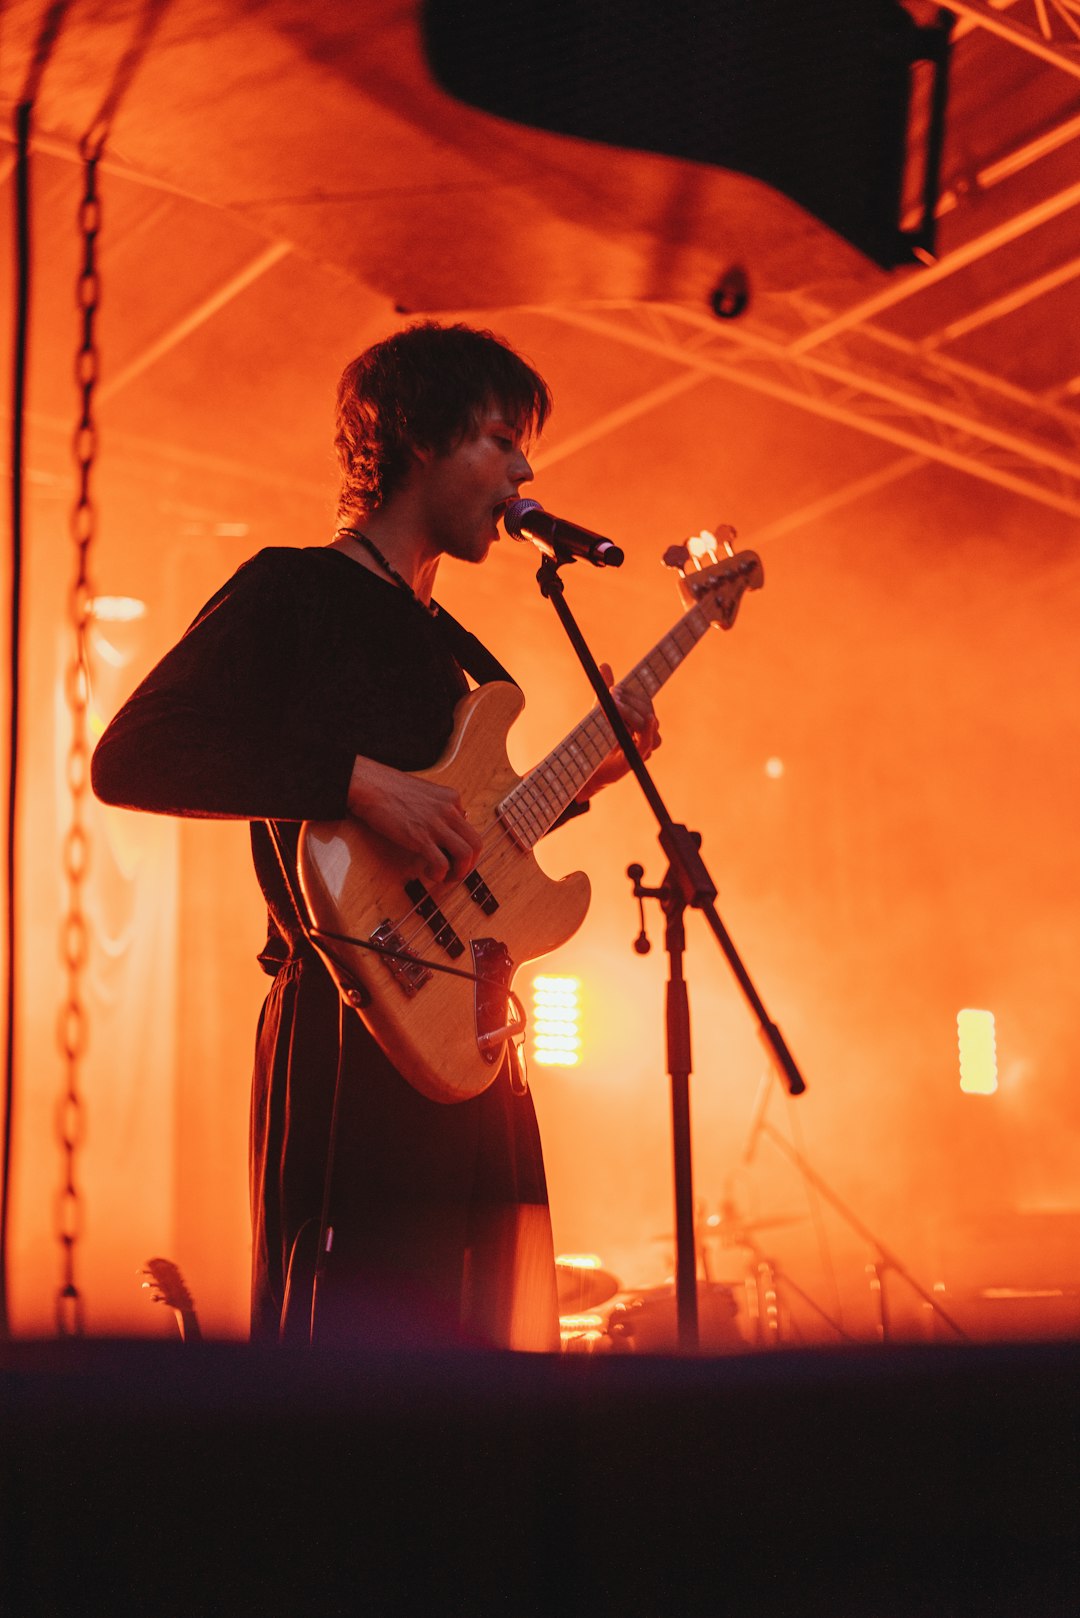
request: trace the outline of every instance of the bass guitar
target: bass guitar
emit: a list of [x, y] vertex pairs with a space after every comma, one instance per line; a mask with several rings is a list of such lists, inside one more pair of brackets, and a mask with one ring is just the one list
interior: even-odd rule
[[[428, 1098], [448, 1104], [483, 1093], [499, 1071], [508, 1041], [524, 1034], [524, 1015], [511, 986], [516, 968], [558, 948], [579, 928], [589, 905], [590, 883], [582, 871], [554, 880], [541, 870], [532, 851], [613, 747], [614, 734], [598, 705], [528, 774], [518, 778], [507, 758], [506, 736], [525, 703], [519, 689], [501, 681], [474, 689], [457, 706], [451, 739], [439, 762], [418, 776], [456, 789], [472, 825], [480, 829], [485, 842], [477, 865], [461, 883], [428, 887], [415, 876], [412, 856], [354, 819], [302, 824], [298, 849], [299, 880], [312, 925], [311, 936], [342, 993], [403, 1076]], [[664, 560], [679, 570], [679, 588], [689, 606], [684, 615], [620, 683], [654, 696], [712, 625], [731, 628], [744, 592], [763, 585], [763, 567], [753, 551], [717, 556], [674, 546]]]

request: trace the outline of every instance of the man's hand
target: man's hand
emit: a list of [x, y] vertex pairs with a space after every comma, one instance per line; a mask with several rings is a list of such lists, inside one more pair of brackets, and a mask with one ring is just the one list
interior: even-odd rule
[[[626, 724], [643, 759], [647, 759], [661, 742], [658, 722], [650, 699], [642, 692], [634, 690], [624, 691], [622, 687], [613, 684], [613, 672], [609, 664], [601, 663], [599, 667], [601, 675], [611, 691], [617, 709]], [[584, 802], [602, 787], [610, 784], [628, 773], [629, 767], [621, 750], [616, 746], [577, 794], [577, 802]]]
[[353, 767], [348, 796], [349, 812], [371, 829], [416, 857], [416, 871], [428, 885], [461, 881], [475, 865], [482, 846], [482, 838], [466, 819], [457, 791], [408, 774], [358, 755]]

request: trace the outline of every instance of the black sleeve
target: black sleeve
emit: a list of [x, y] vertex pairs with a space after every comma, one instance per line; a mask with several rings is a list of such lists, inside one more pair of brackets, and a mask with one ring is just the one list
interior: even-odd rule
[[587, 800], [583, 803], [579, 803], [575, 800], [571, 802], [554, 823], [549, 832], [564, 826], [571, 820], [590, 811], [591, 800]]
[[336, 819], [346, 814], [348, 787], [355, 754], [312, 721], [318, 711], [317, 684], [312, 695], [312, 658], [318, 646], [318, 605], [297, 551], [264, 551], [243, 566], [206, 606], [182, 638], [144, 680], [108, 726], [92, 759], [92, 788], [102, 801], [126, 807], [178, 815], [256, 819]]

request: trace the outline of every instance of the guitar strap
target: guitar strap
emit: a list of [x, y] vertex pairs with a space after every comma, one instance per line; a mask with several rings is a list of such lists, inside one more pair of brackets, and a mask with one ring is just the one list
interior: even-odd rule
[[438, 627], [444, 642], [462, 668], [479, 684], [501, 681], [516, 685], [517, 683], [494, 655], [469, 631], [462, 625], [439, 603], [433, 603], [438, 608], [432, 619]]

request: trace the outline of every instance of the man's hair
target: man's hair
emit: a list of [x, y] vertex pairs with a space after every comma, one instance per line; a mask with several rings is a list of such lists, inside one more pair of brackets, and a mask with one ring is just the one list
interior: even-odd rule
[[368, 349], [346, 367], [338, 386], [335, 443], [341, 474], [338, 519], [382, 505], [401, 486], [409, 470], [414, 447], [445, 455], [472, 432], [484, 410], [494, 407], [527, 436], [540, 433], [553, 407], [547, 382], [520, 356], [493, 333], [460, 325], [445, 326], [426, 321], [401, 331]]

